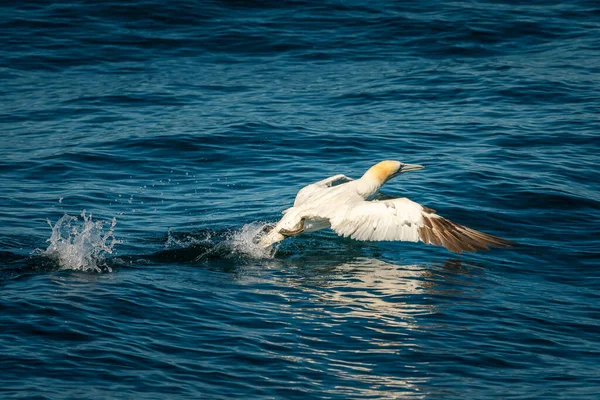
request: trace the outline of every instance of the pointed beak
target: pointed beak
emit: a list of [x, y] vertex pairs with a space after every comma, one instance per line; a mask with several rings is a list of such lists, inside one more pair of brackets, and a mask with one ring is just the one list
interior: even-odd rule
[[424, 166], [416, 164], [403, 164], [401, 167], [400, 172], [403, 173], [420, 170], [424, 168]]

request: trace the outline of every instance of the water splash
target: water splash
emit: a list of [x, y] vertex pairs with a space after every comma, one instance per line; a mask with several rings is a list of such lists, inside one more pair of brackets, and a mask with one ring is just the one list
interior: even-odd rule
[[87, 214], [85, 209], [81, 214], [81, 220], [76, 216], [64, 215], [53, 225], [49, 219], [48, 223], [52, 229], [52, 236], [46, 241], [51, 243], [45, 251], [38, 251], [37, 253], [54, 259], [59, 263], [62, 269], [69, 269], [101, 272], [105, 270], [112, 272], [111, 268], [105, 263], [105, 255], [113, 253], [114, 246], [122, 242], [114, 237], [114, 229], [116, 225], [116, 218], [113, 217], [109, 229], [104, 232], [104, 221], [93, 221], [91, 213]]
[[239, 229], [235, 230], [216, 231], [208, 230], [190, 234], [191, 233], [182, 234], [169, 231], [163, 254], [167, 254], [185, 259], [189, 256], [183, 252], [196, 251], [196, 255], [190, 260], [199, 261], [216, 258], [250, 258], [254, 259], [269, 258], [273, 258], [276, 248], [266, 250], [258, 244], [261, 238], [265, 233], [264, 229], [266, 225], [260, 222], [254, 222], [245, 225]]
[[232, 232], [228, 240], [233, 252], [243, 254], [255, 258], [272, 258], [277, 250], [277, 247], [268, 248], [266, 249], [259, 244], [262, 237], [266, 235], [266, 231], [265, 228], [269, 225], [261, 222], [252, 222], [254, 223], [245, 224], [240, 230]]

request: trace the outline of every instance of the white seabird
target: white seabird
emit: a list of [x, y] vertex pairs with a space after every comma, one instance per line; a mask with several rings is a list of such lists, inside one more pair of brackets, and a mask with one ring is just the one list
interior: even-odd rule
[[403, 173], [420, 170], [424, 166], [387, 160], [378, 163], [372, 167], [357, 181], [340, 174], [309, 185], [300, 190], [295, 199], [293, 207], [283, 211], [284, 216], [259, 242], [265, 249], [286, 238], [323, 229], [330, 228], [341, 236], [363, 241], [405, 241], [416, 242], [421, 241], [427, 244], [440, 245], [453, 252], [458, 253], [465, 251], [489, 250], [488, 246], [510, 247], [511, 241], [471, 229], [462, 225], [452, 222], [436, 214], [434, 210], [421, 205], [407, 198], [397, 198], [380, 193], [381, 186], [394, 177]]

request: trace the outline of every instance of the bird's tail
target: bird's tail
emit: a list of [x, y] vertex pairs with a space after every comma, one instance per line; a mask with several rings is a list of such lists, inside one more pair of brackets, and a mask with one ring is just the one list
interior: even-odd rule
[[265, 249], [272, 247], [272, 245], [281, 241], [286, 238], [282, 234], [275, 230], [273, 225], [265, 225], [263, 228], [261, 233], [255, 238], [255, 242]]
[[270, 233], [260, 239], [259, 243], [262, 247], [266, 249], [269, 248], [276, 243], [280, 242], [281, 241], [286, 238], [284, 236], [277, 232], [271, 231]]

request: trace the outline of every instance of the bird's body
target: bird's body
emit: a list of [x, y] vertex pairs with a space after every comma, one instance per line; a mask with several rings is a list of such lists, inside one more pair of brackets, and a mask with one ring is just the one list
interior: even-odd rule
[[437, 215], [435, 211], [405, 198], [395, 198], [378, 193], [381, 186], [390, 179], [402, 173], [422, 169], [420, 165], [403, 164], [397, 161], [382, 161], [369, 169], [360, 179], [354, 180], [343, 175], [336, 175], [305, 187], [298, 192], [293, 207], [287, 209], [279, 222], [260, 241], [265, 248], [288, 237], [327, 228], [331, 228], [341, 236], [364, 241], [422, 241], [427, 244], [441, 245], [454, 252], [487, 250], [489, 245], [501, 247], [509, 247], [509, 241], [462, 226]]

